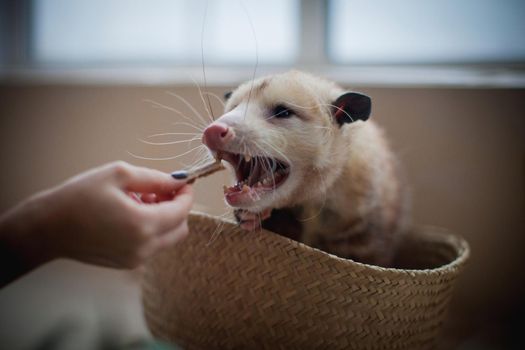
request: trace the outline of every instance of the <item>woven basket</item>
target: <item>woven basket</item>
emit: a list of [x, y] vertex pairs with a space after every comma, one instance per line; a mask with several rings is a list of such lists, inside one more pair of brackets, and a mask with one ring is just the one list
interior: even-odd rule
[[146, 321], [153, 335], [161, 339], [178, 344], [186, 349], [260, 348], [407, 349], [426, 349], [431, 347], [439, 332], [456, 278], [467, 260], [469, 249], [465, 241], [437, 229], [425, 229], [406, 235], [401, 248], [397, 264], [408, 269], [388, 269], [363, 264], [337, 257], [267, 231], [252, 233], [242, 232], [235, 224], [194, 212], [189, 219], [190, 235], [182, 242], [156, 256], [147, 264], [143, 284], [143, 302]]

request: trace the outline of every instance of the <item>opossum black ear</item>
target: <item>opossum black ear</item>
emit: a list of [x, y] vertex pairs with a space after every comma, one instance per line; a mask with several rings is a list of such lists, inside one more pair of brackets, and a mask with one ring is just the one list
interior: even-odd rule
[[334, 104], [334, 116], [338, 124], [341, 125], [359, 120], [365, 121], [369, 118], [371, 111], [371, 99], [367, 96], [359, 93], [349, 92], [338, 97]]
[[231, 96], [233, 92], [234, 91], [231, 91], [227, 92], [223, 95], [225, 100], [228, 100]]

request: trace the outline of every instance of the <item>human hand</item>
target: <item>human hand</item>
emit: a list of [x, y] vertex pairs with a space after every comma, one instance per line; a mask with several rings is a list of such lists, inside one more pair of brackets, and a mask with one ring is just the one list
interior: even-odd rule
[[159, 171], [134, 166], [121, 162], [116, 162], [83, 173], [52, 189], [36, 195], [4, 215], [0, 221], [0, 243], [4, 242], [19, 254], [18, 258], [28, 264], [38, 264], [61, 256], [99, 265], [120, 268], [135, 268], [154, 252], [183, 238], [188, 232], [186, 219], [193, 202], [193, 194], [190, 186]]

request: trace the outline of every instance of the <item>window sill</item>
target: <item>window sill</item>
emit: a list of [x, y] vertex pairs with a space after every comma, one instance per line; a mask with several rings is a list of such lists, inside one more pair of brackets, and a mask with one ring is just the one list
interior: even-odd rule
[[[410, 87], [507, 88], [525, 88], [525, 68], [521, 66], [513, 67], [448, 65], [444, 66], [423, 65], [405, 66], [380, 66], [304, 65], [302, 66], [266, 66], [257, 68], [256, 77], [282, 72], [293, 68], [308, 71], [335, 81], [345, 86]], [[125, 85], [162, 86], [203, 84], [202, 66], [186, 66], [170, 67], [160, 66], [158, 67], [104, 67], [82, 68], [50, 68], [42, 67], [34, 68], [0, 69], [0, 84], [7, 85]], [[253, 67], [244, 66], [236, 67], [220, 67], [208, 66], [206, 70], [207, 86], [234, 86], [253, 77]]]

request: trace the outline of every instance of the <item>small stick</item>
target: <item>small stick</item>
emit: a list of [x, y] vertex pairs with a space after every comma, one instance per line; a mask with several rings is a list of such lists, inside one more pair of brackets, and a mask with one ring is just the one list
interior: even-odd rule
[[175, 179], [181, 180], [185, 180], [187, 184], [192, 184], [196, 179], [207, 176], [215, 172], [226, 169], [225, 168], [219, 159], [213, 162], [214, 163], [207, 164], [199, 168], [192, 171], [181, 170], [171, 173], [171, 176]]

